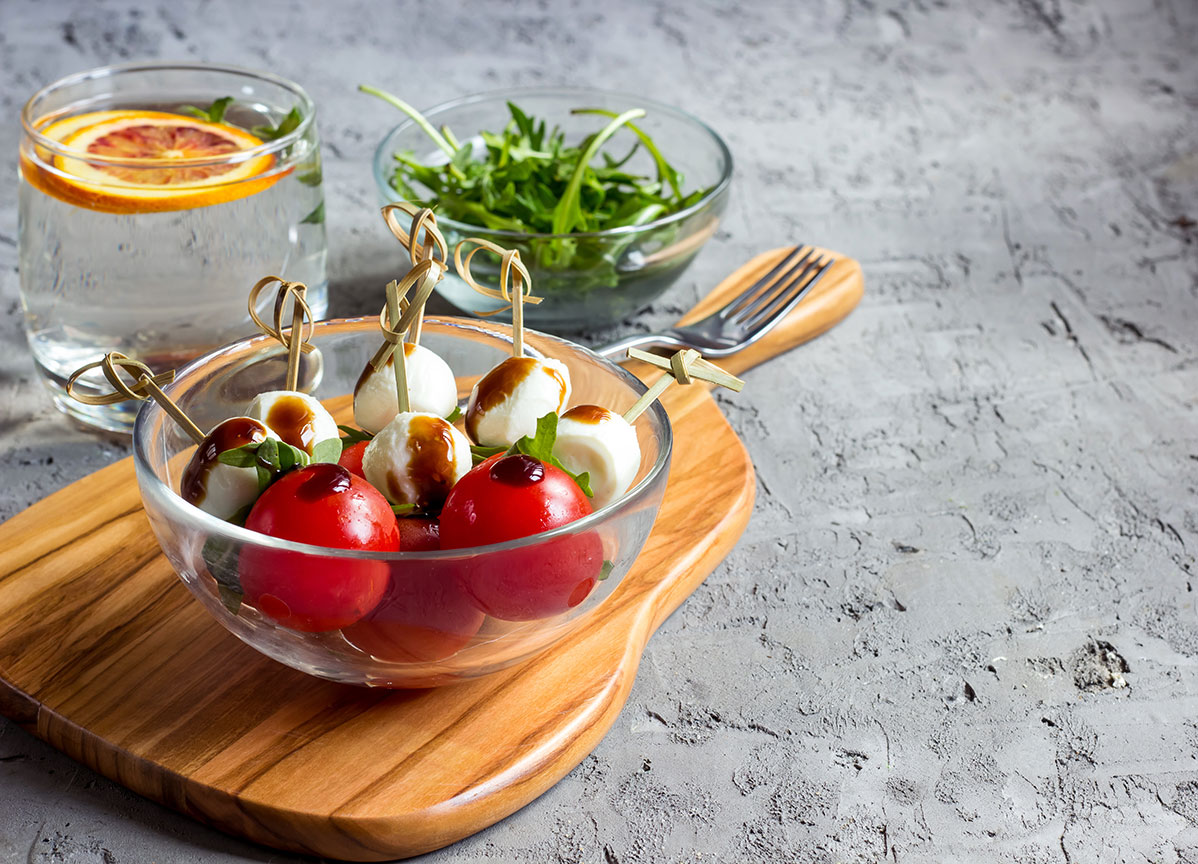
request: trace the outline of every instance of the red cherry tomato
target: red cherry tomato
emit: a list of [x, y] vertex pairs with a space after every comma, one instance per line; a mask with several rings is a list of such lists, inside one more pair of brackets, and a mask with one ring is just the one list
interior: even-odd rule
[[401, 548], [406, 551], [431, 551], [440, 549], [439, 524], [436, 518], [414, 517], [401, 517], [396, 520], [399, 529]]
[[[522, 538], [565, 525], [593, 512], [590, 502], [569, 475], [555, 467], [525, 455], [497, 456], [480, 463], [458, 482], [450, 492], [440, 518], [442, 549], [466, 548]], [[603, 545], [596, 532], [562, 536], [538, 545], [474, 556], [459, 576], [464, 588], [484, 612], [503, 620], [529, 620], [556, 615], [582, 602], [590, 593], [603, 566]]]
[[370, 441], [361, 441], [343, 449], [341, 455], [338, 460], [338, 464], [345, 468], [353, 474], [365, 479], [362, 462], [363, 460], [363, 454]]
[[349, 642], [372, 656], [386, 661], [412, 663], [439, 661], [450, 656], [465, 646], [479, 629], [485, 617], [460, 587], [458, 577], [460, 561], [413, 561], [409, 562], [392, 562], [390, 588], [380, 604], [362, 620], [342, 631]]
[[[353, 624], [377, 606], [388, 586], [389, 569], [386, 562], [339, 558], [247, 546], [241, 552], [239, 568], [245, 600], [264, 615], [289, 628], [306, 632], [336, 630]], [[332, 548], [398, 552], [400, 545], [399, 531], [388, 502], [376, 489], [337, 464], [319, 463], [292, 471], [273, 483], [254, 504], [245, 527], [273, 537]]]

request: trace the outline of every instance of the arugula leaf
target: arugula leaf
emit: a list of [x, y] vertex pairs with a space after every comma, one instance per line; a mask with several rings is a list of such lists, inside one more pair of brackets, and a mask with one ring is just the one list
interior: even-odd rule
[[451, 424], [453, 424], [463, 416], [463, 412], [460, 406], [455, 405], [454, 409], [450, 414], [445, 417], [445, 420]]
[[[395, 153], [391, 185], [401, 197], [421, 206], [436, 206], [438, 214], [462, 223], [495, 230], [564, 236], [536, 237], [514, 241], [526, 262], [538, 268], [537, 292], [545, 297], [565, 296], [575, 300], [591, 293], [618, 289], [630, 295], [649, 295], [662, 276], [688, 262], [689, 257], [640, 265], [623, 259], [636, 234], [615, 242], [608, 238], [574, 237], [578, 232], [598, 232], [615, 228], [644, 226], [688, 208], [711, 191], [709, 187], [686, 192], [683, 178], [644, 129], [630, 122], [642, 114], [638, 109], [620, 114], [597, 108], [579, 108], [571, 113], [611, 118], [593, 134], [568, 145], [563, 131], [525, 113], [515, 103], [508, 102], [509, 120], [500, 130], [480, 130], [462, 142], [445, 126], [438, 131], [413, 106], [385, 92], [364, 85], [358, 88], [395, 106], [414, 121], [445, 156], [424, 162], [411, 152]], [[680, 240], [685, 227], [675, 223], [650, 230], [643, 242], [650, 248], [664, 248]], [[475, 271], [484, 281], [497, 282], [498, 266], [485, 261]], [[645, 176], [635, 167], [639, 160], [656, 176]], [[627, 308], [629, 299], [613, 298], [612, 305]], [[629, 148], [621, 131], [626, 128], [633, 139]]]
[[223, 123], [226, 112], [234, 100], [233, 96], [226, 96], [215, 100], [207, 109], [202, 109], [192, 105], [180, 106], [179, 111], [212, 123]]
[[342, 451], [342, 443], [340, 438], [330, 438], [318, 442], [313, 449], [313, 453], [310, 460], [314, 463], [324, 462], [331, 463], [336, 463], [340, 458]]
[[593, 497], [593, 492], [589, 484], [589, 472], [583, 472], [576, 474], [570, 471], [553, 455], [553, 448], [556, 440], [558, 417], [557, 413], [551, 412], [538, 419], [536, 431], [533, 436], [524, 436], [516, 442], [506, 451], [509, 455], [524, 454], [556, 467], [568, 474], [588, 497]]
[[250, 132], [264, 141], [275, 140], [284, 136], [295, 130], [303, 120], [303, 116], [298, 107], [293, 107], [289, 113], [283, 118], [277, 126], [259, 125], [251, 127]]
[[339, 425], [338, 428], [343, 434], [341, 438], [341, 442], [343, 449], [347, 448], [362, 441], [369, 441], [373, 439], [374, 434], [356, 428], [345, 425]]

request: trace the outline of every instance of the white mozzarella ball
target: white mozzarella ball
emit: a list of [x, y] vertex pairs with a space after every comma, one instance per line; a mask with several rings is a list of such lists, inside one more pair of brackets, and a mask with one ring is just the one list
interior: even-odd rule
[[246, 412], [247, 416], [263, 422], [284, 442], [313, 455], [315, 446], [322, 441], [341, 437], [336, 422], [326, 409], [313, 396], [295, 391], [270, 391], [261, 394], [252, 401]]
[[[457, 406], [457, 387], [454, 375], [447, 363], [436, 353], [422, 346], [405, 343], [405, 366], [408, 384], [410, 412], [429, 413], [442, 417], [450, 415]], [[376, 370], [368, 363], [360, 376], [354, 391], [354, 414], [357, 425], [368, 432], [377, 433], [399, 413], [392, 356], [381, 370]]]
[[363, 472], [367, 480], [394, 504], [412, 504], [420, 512], [439, 510], [451, 488], [473, 467], [469, 441], [458, 429], [441, 417], [428, 412], [408, 412], [399, 414], [372, 439], [363, 452]]
[[237, 467], [219, 462], [221, 453], [272, 438], [277, 440], [278, 436], [260, 421], [247, 417], [234, 417], [217, 424], [198, 446], [181, 477], [180, 492], [184, 499], [213, 515], [226, 520], [254, 502], [259, 494], [257, 470], [252, 467]]
[[581, 405], [568, 410], [559, 420], [554, 454], [571, 473], [587, 472], [593, 494], [592, 505], [597, 510], [622, 496], [631, 485], [640, 468], [641, 454], [635, 429], [619, 415], [604, 408], [591, 405]]
[[539, 418], [550, 413], [560, 413], [568, 402], [571, 390], [568, 370], [564, 364], [554, 359], [537, 359], [529, 357], [511, 357], [501, 362], [476, 383], [471, 394], [465, 416], [467, 432], [476, 443], [485, 446], [510, 446], [525, 435], [534, 435]]

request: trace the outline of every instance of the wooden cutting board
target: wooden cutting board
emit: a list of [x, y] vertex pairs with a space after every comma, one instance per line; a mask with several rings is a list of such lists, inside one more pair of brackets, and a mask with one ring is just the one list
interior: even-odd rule
[[[655, 528], [632, 571], [580, 631], [523, 664], [474, 681], [427, 691], [370, 690], [322, 681], [275, 663], [230, 635], [195, 602], [161, 554], [142, 510], [131, 459], [122, 460], [50, 496], [0, 527], [0, 712], [88, 767], [145, 796], [225, 831], [277, 848], [336, 858], [370, 861], [407, 857], [444, 846], [498, 821], [533, 800], [580, 762], [612, 725], [629, 693], [642, 651], [653, 632], [738, 542], [752, 510], [755, 484], [751, 459], [705, 388], [671, 388], [665, 401], [674, 427], [674, 453], [667, 491]], [[863, 293], [858, 263], [842, 257], [795, 312], [764, 340], [721, 364], [738, 373], [823, 332], [847, 315]], [[753, 259], [725, 281], [687, 317], [697, 318], [718, 307], [778, 261], [785, 249]]]

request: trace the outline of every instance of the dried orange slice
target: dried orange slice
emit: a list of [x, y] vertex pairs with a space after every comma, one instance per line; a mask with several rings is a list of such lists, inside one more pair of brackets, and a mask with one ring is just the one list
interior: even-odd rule
[[[125, 214], [198, 208], [243, 198], [268, 188], [283, 175], [272, 171], [276, 158], [271, 154], [237, 160], [236, 154], [263, 144], [259, 138], [236, 127], [164, 112], [121, 110], [83, 114], [50, 123], [39, 131], [80, 156], [53, 155], [52, 161], [39, 147], [40, 166], [23, 154], [22, 167], [31, 183], [45, 192], [73, 204], [95, 210]], [[125, 164], [115, 165], [86, 158], [88, 154], [102, 158], [122, 160]]]

